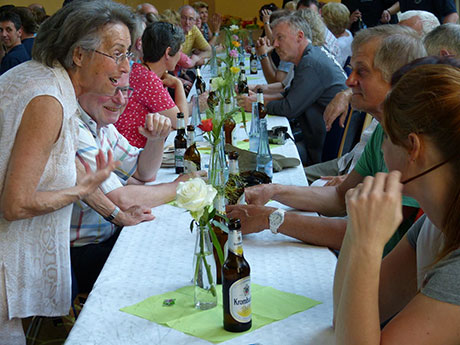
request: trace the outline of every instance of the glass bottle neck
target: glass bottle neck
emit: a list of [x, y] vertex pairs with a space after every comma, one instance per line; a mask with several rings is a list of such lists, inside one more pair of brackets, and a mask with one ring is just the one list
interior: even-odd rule
[[264, 100], [263, 93], [257, 93], [257, 102], [260, 103], [264, 104]]
[[229, 174], [238, 175], [239, 175], [239, 171], [238, 160], [234, 159], [230, 159], [229, 162]]
[[181, 129], [185, 129], [185, 120], [182, 118], [178, 118], [177, 121], [177, 130], [179, 131]]
[[195, 132], [193, 131], [187, 131], [187, 145], [188, 147], [194, 144], [195, 142]]
[[228, 250], [234, 254], [238, 256], [243, 256], [242, 235], [242, 234], [241, 230], [230, 230], [229, 232], [228, 245]]

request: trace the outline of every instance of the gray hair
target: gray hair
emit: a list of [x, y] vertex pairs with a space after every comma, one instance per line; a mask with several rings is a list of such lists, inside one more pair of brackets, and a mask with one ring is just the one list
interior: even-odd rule
[[460, 25], [451, 23], [447, 23], [437, 27], [425, 36], [424, 40], [424, 44], [427, 51], [428, 55], [439, 55], [441, 50], [445, 49], [451, 54], [460, 55]]
[[418, 58], [426, 56], [426, 51], [420, 38], [416, 31], [406, 26], [394, 25], [389, 24], [361, 30], [356, 34], [352, 43], [352, 56], [360, 49], [360, 47], [372, 41], [378, 40], [380, 43], [375, 52], [373, 66], [381, 71], [384, 80], [390, 82], [392, 74], [401, 67], [410, 62]]
[[200, 16], [199, 15], [198, 11], [192, 6], [190, 5], [184, 5], [179, 8], [178, 13], [182, 15], [182, 11], [186, 9], [190, 9], [194, 11], [196, 14], [196, 15]]
[[107, 24], [121, 23], [126, 25], [130, 32], [131, 38], [131, 42], [134, 43], [138, 28], [137, 22], [135, 16], [127, 6], [108, 0], [75, 0], [70, 3], [59, 10], [41, 25], [33, 46], [32, 55], [33, 59], [51, 67], [58, 61], [67, 69], [73, 69], [73, 52], [78, 47], [85, 49], [96, 49], [101, 43], [101, 29]]
[[407, 11], [400, 14], [399, 19], [400, 22], [411, 18], [416, 16], [420, 18], [422, 25], [422, 36], [424, 36], [434, 29], [435, 28], [440, 25], [439, 19], [432, 13], [430, 12], [419, 10], [409, 10], [411, 11]]
[[310, 27], [307, 21], [303, 18], [297, 15], [288, 15], [279, 18], [273, 21], [270, 25], [272, 29], [276, 27], [278, 24], [284, 23], [288, 24], [291, 29], [295, 30], [299, 30], [303, 32], [306, 39], [310, 42], [311, 42], [312, 38], [312, 32]]

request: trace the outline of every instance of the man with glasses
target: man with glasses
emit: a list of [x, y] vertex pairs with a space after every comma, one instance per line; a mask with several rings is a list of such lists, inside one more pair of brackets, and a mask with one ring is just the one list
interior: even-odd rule
[[70, 237], [71, 243], [71, 259], [73, 270], [76, 276], [79, 292], [89, 292], [105, 262], [116, 240], [121, 229], [111, 223], [121, 209], [127, 210], [135, 206], [151, 208], [173, 200], [175, 196], [177, 184], [195, 176], [203, 176], [203, 172], [190, 175], [181, 175], [172, 182], [148, 186], [142, 184], [154, 180], [162, 160], [164, 141], [171, 129], [171, 123], [168, 117], [157, 114], [150, 114], [146, 117], [145, 126], [138, 129], [148, 140], [143, 150], [130, 145], [126, 139], [119, 133], [113, 125], [123, 111], [134, 90], [128, 86], [128, 74], [119, 79], [115, 93], [111, 95], [104, 95], [87, 93], [79, 97], [80, 112], [78, 120], [79, 130], [77, 157], [95, 170], [97, 155], [101, 149], [105, 154], [112, 154], [115, 160], [121, 161], [119, 166], [99, 187], [105, 195], [116, 207], [110, 216], [104, 218], [83, 202], [75, 203], [73, 208]]
[[210, 57], [211, 53], [211, 48], [209, 44], [204, 37], [201, 32], [196, 25], [196, 19], [199, 15], [193, 7], [188, 5], [186, 5], [178, 9], [181, 17], [181, 26], [184, 32], [185, 36], [185, 41], [182, 48], [182, 51], [189, 56], [193, 55], [197, 55], [202, 58]]

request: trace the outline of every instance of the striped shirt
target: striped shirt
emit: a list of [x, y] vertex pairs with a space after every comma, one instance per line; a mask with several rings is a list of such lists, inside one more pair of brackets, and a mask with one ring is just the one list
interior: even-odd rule
[[[96, 157], [100, 148], [106, 155], [109, 150], [112, 150], [114, 159], [121, 162], [120, 166], [100, 185], [102, 192], [106, 194], [116, 189], [124, 186], [129, 177], [133, 175], [137, 168], [137, 162], [139, 154], [142, 150], [130, 145], [128, 141], [122, 136], [112, 124], [102, 127], [98, 131], [96, 122], [80, 107], [80, 117], [78, 118], [79, 132], [78, 138], [79, 140], [77, 153], [78, 157], [88, 163], [92, 170], [97, 170]], [[106, 240], [112, 236], [115, 230], [115, 226], [111, 223], [107, 221], [99, 214], [82, 201], [74, 203], [72, 215], [70, 236], [71, 246], [81, 246], [94, 243], [99, 243]]]

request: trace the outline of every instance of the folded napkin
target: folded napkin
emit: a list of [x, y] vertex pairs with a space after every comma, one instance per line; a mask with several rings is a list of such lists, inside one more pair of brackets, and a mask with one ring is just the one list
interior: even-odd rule
[[[239, 153], [238, 163], [240, 171], [247, 171], [256, 170], [256, 158], [257, 154], [253, 152], [246, 150], [240, 148], [232, 145], [226, 144], [225, 149], [226, 152], [235, 151]], [[272, 154], [273, 162], [273, 171], [278, 172], [285, 168], [295, 167], [300, 164], [300, 160], [296, 158], [285, 157], [285, 156], [278, 154]]]
[[[281, 291], [270, 287], [255, 284], [251, 284], [252, 326], [250, 330], [242, 333], [236, 333], [228, 332], [223, 329], [222, 290], [221, 285], [217, 285], [218, 299], [217, 307], [207, 310], [201, 311], [194, 308], [193, 304], [194, 286], [189, 286], [170, 292], [150, 297], [139, 303], [120, 309], [122, 311], [160, 324], [214, 343], [222, 342], [250, 332], [270, 323], [284, 319], [293, 314], [307, 310], [321, 303], [306, 297]], [[175, 299], [173, 306], [164, 306], [163, 301]]]

